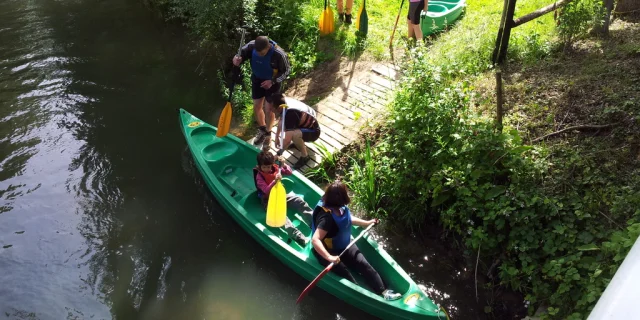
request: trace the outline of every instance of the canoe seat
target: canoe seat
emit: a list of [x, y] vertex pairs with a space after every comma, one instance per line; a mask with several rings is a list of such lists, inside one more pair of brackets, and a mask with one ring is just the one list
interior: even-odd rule
[[261, 205], [260, 201], [257, 194], [257, 190], [247, 194], [241, 198], [238, 202], [240, 205], [246, 208], [248, 206]]
[[[248, 195], [257, 193], [256, 189], [252, 179], [247, 179], [247, 177], [252, 177], [254, 172], [249, 168], [243, 167], [239, 167], [235, 165], [227, 165], [220, 169], [216, 167], [220, 172], [218, 175], [220, 180], [226, 188], [232, 195], [233, 198], [240, 199], [244, 198]], [[210, 165], [211, 168], [214, 165]]]
[[221, 160], [225, 160], [228, 161], [232, 155], [238, 151], [238, 147], [236, 144], [223, 140], [219, 139], [208, 145], [202, 150], [202, 154], [204, 159], [209, 162], [217, 162]]

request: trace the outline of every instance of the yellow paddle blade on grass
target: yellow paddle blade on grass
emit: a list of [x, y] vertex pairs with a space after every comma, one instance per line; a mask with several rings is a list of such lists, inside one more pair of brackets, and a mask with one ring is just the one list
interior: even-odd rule
[[333, 33], [335, 29], [335, 20], [334, 15], [330, 6], [328, 6], [326, 10], [327, 12], [325, 19], [327, 19], [327, 25], [328, 32], [327, 34]]
[[325, 14], [324, 16], [324, 11], [323, 11], [320, 16], [319, 19], [319, 30], [321, 35], [325, 35], [324, 26], [324, 20]]
[[267, 212], [266, 221], [267, 225], [271, 227], [281, 227], [285, 225], [287, 208], [286, 203], [286, 191], [280, 180], [275, 185], [270, 192], [267, 208]]
[[321, 14], [319, 20], [319, 27], [320, 35], [327, 35], [333, 32], [335, 27], [334, 24], [334, 17], [330, 5], [329, 6], [326, 0], [325, 0], [325, 4], [324, 9]]
[[218, 124], [216, 136], [218, 137], [222, 137], [226, 136], [229, 131], [230, 127], [230, 124], [232, 116], [232, 111], [231, 102], [227, 102], [220, 116]]

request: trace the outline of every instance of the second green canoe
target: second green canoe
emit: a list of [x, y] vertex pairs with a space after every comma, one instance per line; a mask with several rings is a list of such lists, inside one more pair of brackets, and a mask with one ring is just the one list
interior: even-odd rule
[[428, 10], [421, 13], [421, 27], [424, 36], [426, 36], [445, 29], [458, 19], [462, 12], [465, 6], [465, 0], [435, 0], [431, 1], [428, 1]]

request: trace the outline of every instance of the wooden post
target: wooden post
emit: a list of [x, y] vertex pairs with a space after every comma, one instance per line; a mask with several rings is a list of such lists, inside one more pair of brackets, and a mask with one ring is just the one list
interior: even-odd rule
[[495, 73], [496, 81], [497, 108], [496, 119], [496, 127], [498, 131], [502, 132], [503, 126], [502, 122], [503, 114], [503, 94], [502, 79], [501, 70], [498, 68]]
[[506, 19], [506, 13], [508, 5], [509, 0], [504, 0], [503, 12], [502, 13], [501, 21], [500, 21], [498, 33], [494, 50], [492, 54], [492, 62], [497, 65], [497, 59], [499, 52], [499, 48], [501, 47], [501, 43], [503, 39], [504, 27], [504, 26]]
[[511, 30], [513, 27], [513, 18], [515, 10], [516, 0], [505, 0], [504, 4], [503, 13], [497, 39], [495, 48], [492, 56], [492, 60], [494, 64], [499, 64], [503, 62], [505, 57], [508, 46]]

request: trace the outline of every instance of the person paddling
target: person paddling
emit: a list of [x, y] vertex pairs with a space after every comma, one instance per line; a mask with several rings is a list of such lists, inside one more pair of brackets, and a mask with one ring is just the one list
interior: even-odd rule
[[335, 263], [332, 272], [357, 284], [355, 279], [349, 270], [354, 270], [360, 273], [371, 288], [378, 294], [382, 295], [385, 300], [395, 300], [400, 299], [402, 295], [387, 288], [377, 271], [371, 266], [354, 243], [339, 259], [338, 255], [350, 244], [352, 224], [361, 227], [365, 227], [378, 222], [374, 219], [366, 221], [351, 215], [350, 210], [347, 206], [350, 202], [346, 186], [338, 180], [327, 187], [324, 194], [313, 211], [312, 218], [312, 238], [313, 254], [321, 264], [325, 267], [331, 263]]
[[[239, 55], [234, 56], [233, 61], [234, 66], [238, 66], [245, 61], [250, 60], [252, 73], [251, 77], [252, 87], [252, 95], [255, 119], [259, 127], [253, 142], [254, 145], [259, 145], [264, 143], [266, 138], [270, 136], [271, 130], [275, 122], [273, 111], [272, 94], [280, 92], [282, 83], [286, 79], [290, 72], [290, 66], [287, 55], [283, 49], [278, 46], [276, 42], [270, 40], [265, 36], [259, 36], [242, 47]], [[267, 110], [265, 115], [265, 105]]]
[[[298, 100], [286, 97], [281, 93], [277, 93], [273, 95], [273, 102], [276, 109], [275, 113], [279, 116], [284, 112], [285, 116], [280, 118], [281, 124], [284, 120], [284, 128], [285, 134], [283, 146], [279, 145], [280, 140], [276, 138], [275, 147], [280, 148], [278, 155], [282, 154], [292, 141], [301, 154], [301, 158], [294, 164], [293, 169], [301, 169], [310, 159], [305, 142], [312, 142], [317, 140], [321, 133], [315, 110]], [[282, 125], [278, 125], [276, 137], [280, 136]], [[283, 110], [286, 105], [286, 111]]]
[[[292, 169], [283, 161], [285, 160], [279, 157], [280, 167], [276, 163], [276, 157], [269, 151], [261, 151], [257, 157], [257, 165], [253, 170], [254, 182], [257, 189], [257, 193], [262, 205], [266, 210], [271, 189], [275, 186], [276, 182], [281, 179], [283, 175], [292, 175]], [[308, 224], [313, 210], [309, 206], [306, 201], [292, 192], [286, 195], [287, 208], [300, 212]], [[289, 238], [295, 240], [301, 247], [305, 247], [309, 240], [301, 231], [296, 228], [290, 220], [286, 217], [285, 230], [287, 231]]]

